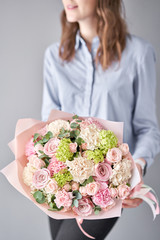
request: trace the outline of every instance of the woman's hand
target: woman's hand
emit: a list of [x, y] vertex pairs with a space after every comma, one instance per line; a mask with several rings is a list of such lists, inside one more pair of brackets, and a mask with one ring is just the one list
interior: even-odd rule
[[[144, 201], [138, 198], [132, 199], [131, 200], [129, 196], [123, 200], [122, 205], [123, 208], [134, 208], [139, 206], [139, 205]], [[136, 165], [138, 169], [140, 175], [141, 181], [140, 183], [144, 184], [143, 183], [142, 169], [141, 167], [137, 162]], [[145, 161], [144, 158], [143, 160]], [[131, 192], [132, 194], [132, 191]]]

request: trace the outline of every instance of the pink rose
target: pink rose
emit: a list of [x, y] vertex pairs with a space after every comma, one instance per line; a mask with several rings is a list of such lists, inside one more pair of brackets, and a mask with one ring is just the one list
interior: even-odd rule
[[107, 153], [107, 157], [106, 155], [107, 159], [107, 161], [111, 162], [112, 163], [119, 162], [122, 158], [122, 151], [118, 148], [111, 148], [113, 149], [109, 149]]
[[86, 150], [87, 148], [87, 143], [82, 143], [81, 146], [83, 150]]
[[56, 197], [54, 201], [59, 209], [61, 207], [63, 206], [64, 207], [70, 207], [72, 204], [72, 199], [73, 197], [72, 192], [68, 192], [63, 189], [62, 190], [57, 192], [55, 195], [55, 197]]
[[46, 184], [45, 190], [47, 194], [51, 193], [51, 194], [55, 193], [58, 188], [57, 182], [53, 179], [50, 179], [50, 180], [47, 185]]
[[62, 169], [66, 168], [66, 164], [56, 159], [56, 157], [54, 157], [50, 159], [50, 163], [47, 168], [50, 172], [51, 176], [51, 177], [55, 174], [57, 173]]
[[96, 194], [98, 191], [100, 187], [100, 184], [97, 182], [92, 182], [86, 185], [86, 190], [87, 194], [92, 196]]
[[116, 198], [118, 195], [118, 189], [116, 188], [109, 188], [110, 193], [112, 198]]
[[43, 154], [38, 151], [43, 151], [43, 146], [41, 144], [37, 143], [34, 148], [36, 153], [37, 153], [38, 156], [41, 156]]
[[120, 151], [121, 149], [122, 155], [123, 156], [124, 156], [128, 154], [129, 152], [129, 147], [127, 143], [122, 143], [119, 147]]
[[79, 183], [75, 182], [73, 182], [72, 185], [72, 191], [79, 190]]
[[44, 149], [44, 153], [50, 157], [54, 156], [58, 147], [60, 140], [57, 138], [52, 138], [45, 144]]
[[33, 137], [29, 140], [31, 141], [28, 141], [25, 147], [25, 154], [27, 157], [31, 156], [31, 155], [36, 153], [34, 147]]
[[121, 184], [123, 185], [119, 185], [118, 188], [118, 192], [119, 198], [123, 200], [124, 199], [130, 194], [130, 187], [125, 184]]
[[82, 196], [87, 196], [86, 187], [84, 186], [80, 186], [79, 191], [80, 192]]
[[84, 216], [88, 216], [92, 214], [94, 205], [93, 204], [91, 200], [88, 198], [84, 197], [78, 201], [79, 205], [78, 203], [78, 207], [72, 207], [73, 212], [77, 214], [77, 215]]
[[71, 152], [74, 153], [77, 151], [77, 143], [76, 142], [74, 143], [70, 143], [69, 146]]
[[39, 169], [40, 169], [45, 166], [45, 162], [37, 157], [37, 155], [32, 155], [28, 157], [29, 162], [34, 168]]
[[71, 190], [71, 185], [68, 183], [66, 183], [63, 187], [64, 190], [68, 192], [69, 191]]
[[109, 190], [108, 188], [104, 190], [99, 190], [96, 195], [93, 196], [92, 199], [95, 204], [98, 205], [103, 208], [106, 208], [109, 204], [111, 200], [111, 195]]
[[44, 188], [47, 184], [50, 178], [50, 173], [48, 169], [42, 168], [44, 169], [40, 169], [35, 172], [33, 176], [33, 184], [36, 189], [40, 189]]
[[95, 175], [96, 175], [95, 179], [99, 181], [105, 181], [109, 180], [109, 176], [110, 177], [112, 173], [112, 169], [110, 165], [106, 163], [102, 162], [104, 163], [99, 163], [95, 165]]

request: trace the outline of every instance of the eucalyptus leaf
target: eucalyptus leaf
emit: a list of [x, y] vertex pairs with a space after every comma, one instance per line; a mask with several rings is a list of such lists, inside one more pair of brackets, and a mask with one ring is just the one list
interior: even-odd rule
[[77, 207], [78, 207], [78, 201], [79, 200], [75, 199], [73, 201], [74, 206]]
[[36, 191], [33, 195], [33, 196], [37, 202], [41, 204], [45, 202], [45, 197], [41, 191]]

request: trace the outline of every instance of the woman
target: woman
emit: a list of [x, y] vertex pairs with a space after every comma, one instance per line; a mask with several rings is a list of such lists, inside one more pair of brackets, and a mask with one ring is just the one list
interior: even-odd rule
[[[58, 109], [67, 112], [75, 113], [81, 116], [93, 116], [105, 119], [124, 122], [124, 141], [129, 144], [130, 150], [137, 165], [142, 178], [145, 169], [151, 165], [155, 156], [159, 151], [160, 134], [158, 128], [155, 110], [155, 91], [156, 87], [155, 64], [155, 54], [152, 45], [144, 40], [128, 33], [126, 23], [122, 16], [122, 0], [63, 0], [64, 10], [61, 17], [62, 27], [62, 33], [61, 42], [53, 44], [46, 49], [44, 61], [44, 83], [42, 113], [42, 119], [46, 121], [51, 109]], [[71, 240], [87, 239], [79, 229], [76, 223], [75, 219], [57, 220], [50, 218], [50, 225], [53, 239], [58, 240], [62, 240], [67, 238]], [[95, 220], [84, 220], [82, 226], [86, 232], [99, 239], [104, 239], [116, 222], [118, 218]], [[122, 202], [124, 208], [136, 207], [140, 205], [142, 200], [136, 199], [132, 200], [128, 198]]]

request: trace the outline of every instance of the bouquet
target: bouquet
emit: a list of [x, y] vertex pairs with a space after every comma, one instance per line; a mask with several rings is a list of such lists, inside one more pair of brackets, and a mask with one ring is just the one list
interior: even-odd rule
[[[112, 122], [92, 117], [82, 117], [56, 110], [53, 110], [47, 122], [42, 122], [31, 119], [21, 119], [17, 124], [15, 140], [9, 144], [16, 156], [16, 165], [12, 163], [6, 168], [2, 172], [7, 176], [9, 181], [20, 191], [31, 200], [51, 217], [58, 219], [63, 218], [76, 218], [78, 225], [87, 237], [94, 238], [82, 230], [81, 224], [84, 219], [107, 218], [121, 216], [122, 200], [132, 193], [132, 197], [138, 197], [148, 202], [153, 210], [154, 216], [159, 213], [158, 203], [156, 197], [150, 193], [152, 189], [145, 185], [139, 187], [140, 178], [138, 172], [127, 143], [122, 142], [123, 123]], [[11, 165], [16, 170], [10, 174]], [[17, 176], [16, 182], [11, 178]], [[153, 208], [155, 202], [158, 208]], [[16, 171], [17, 166], [18, 174]]]

